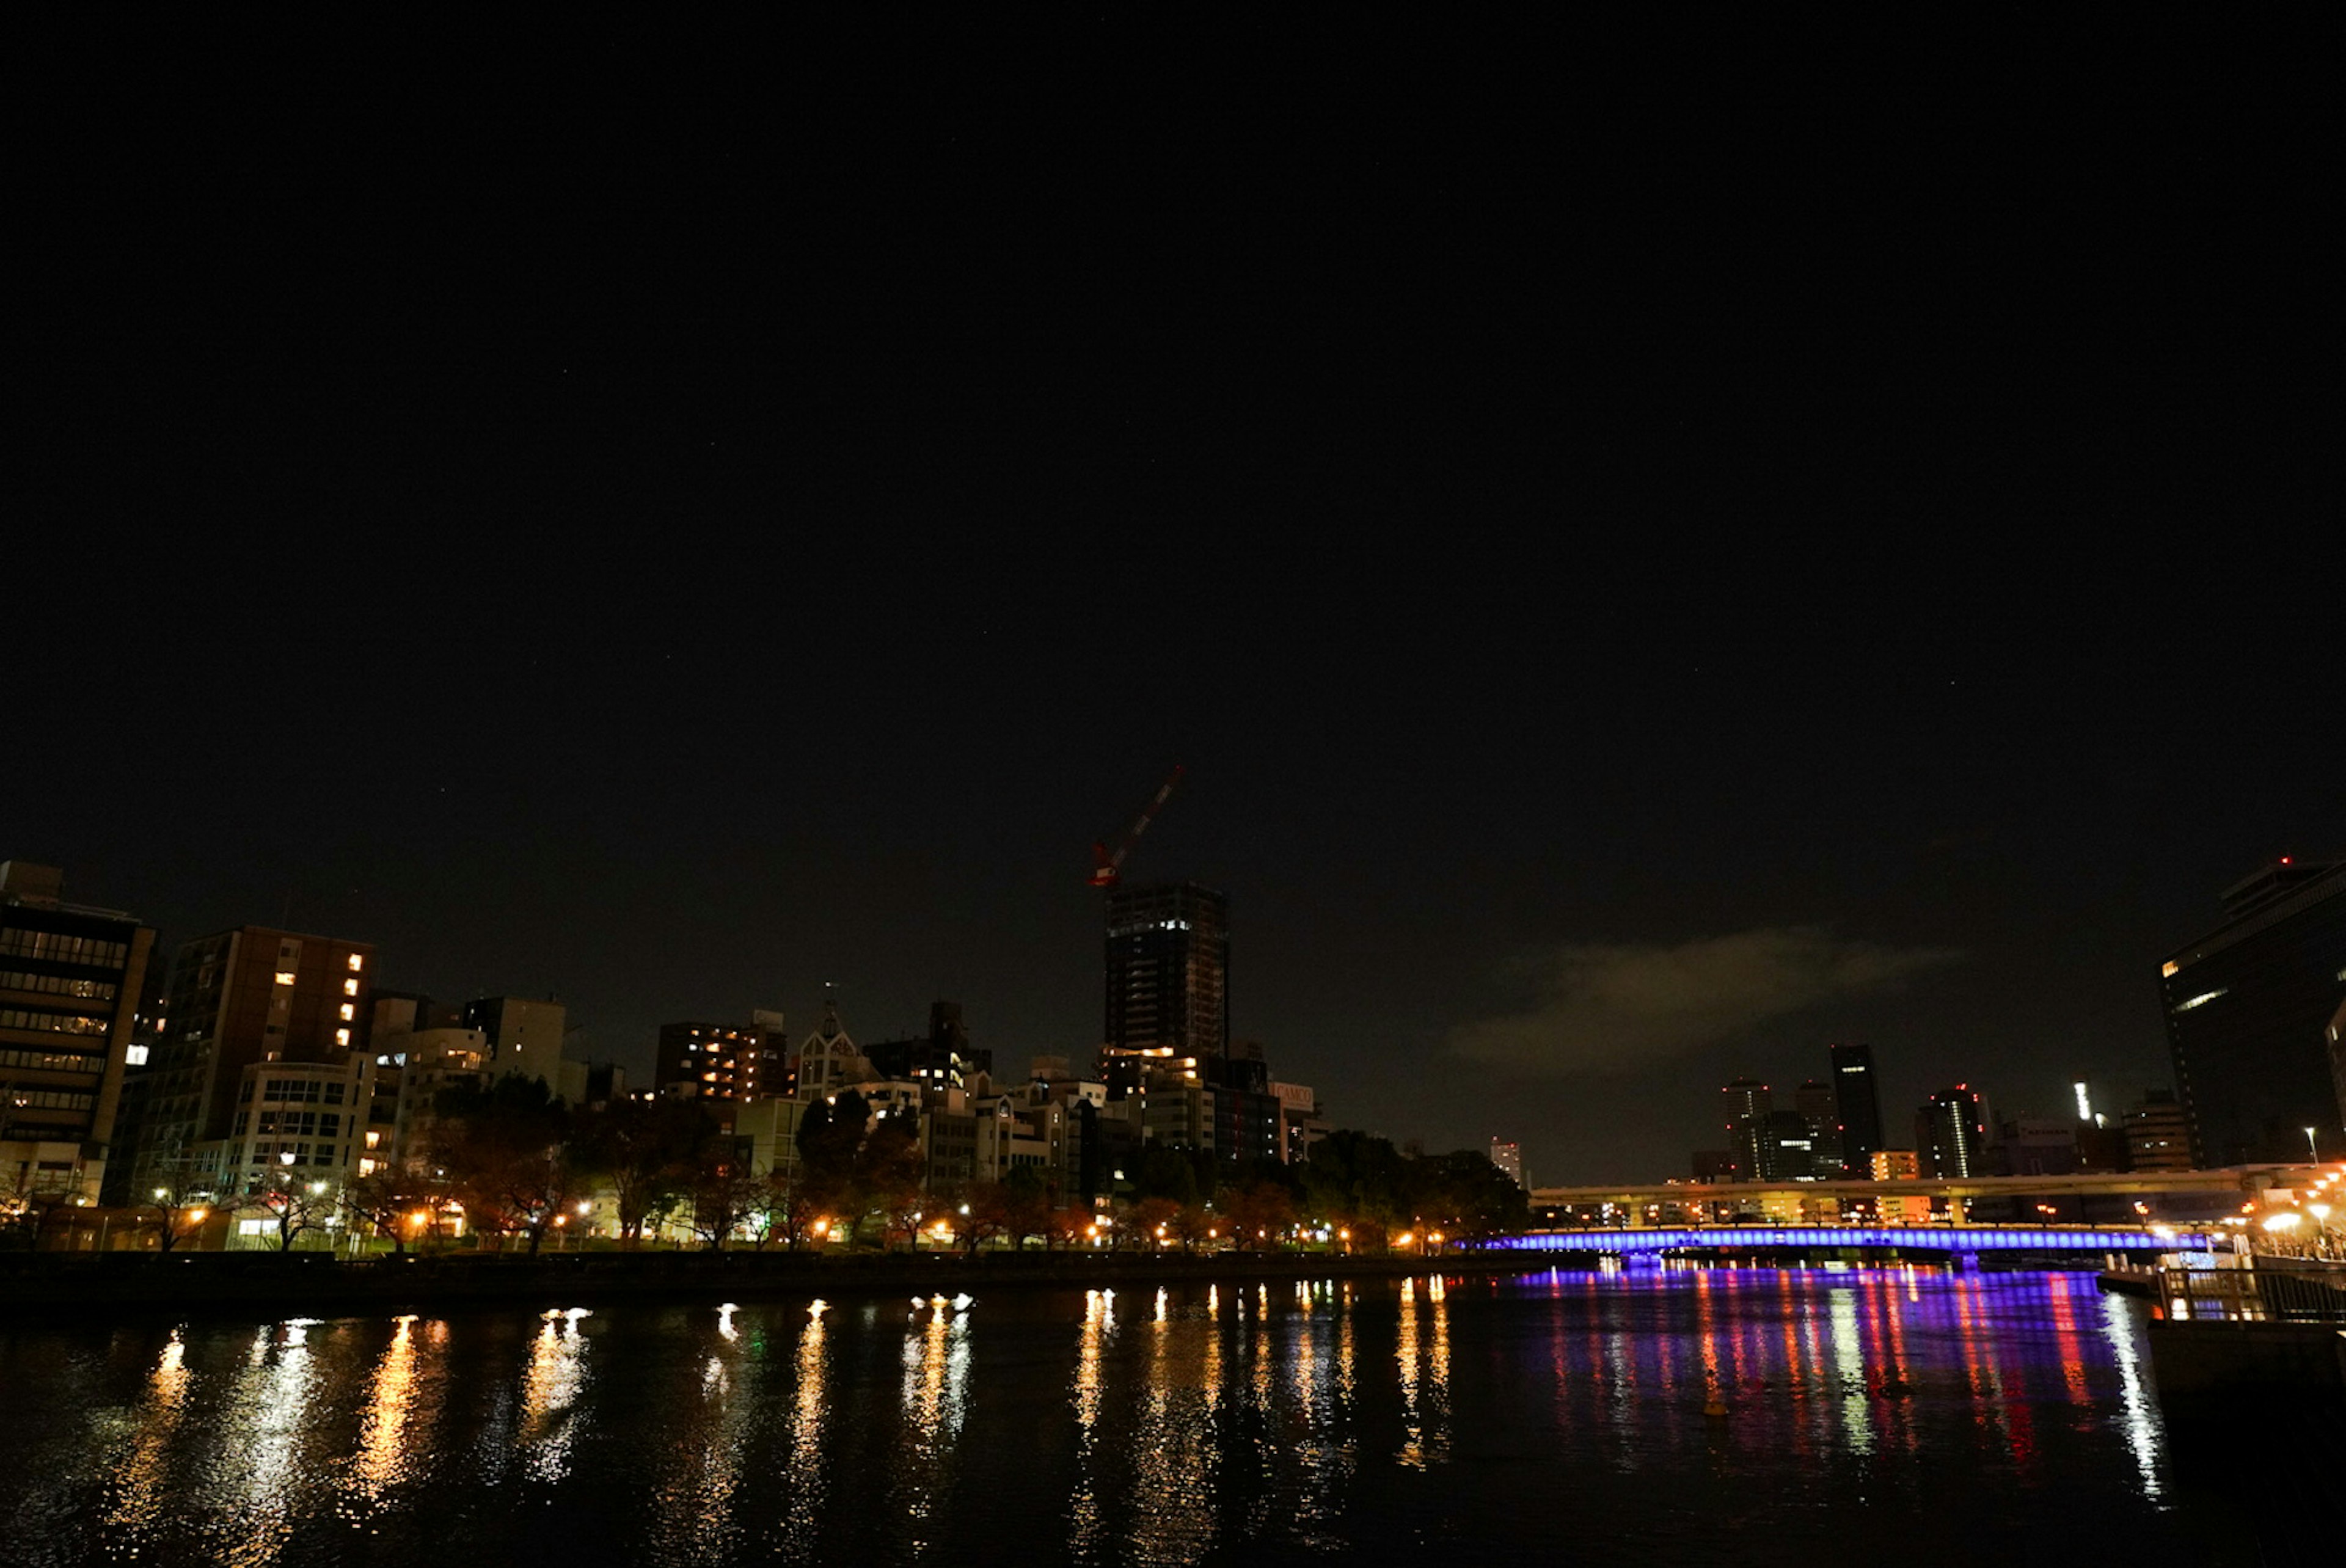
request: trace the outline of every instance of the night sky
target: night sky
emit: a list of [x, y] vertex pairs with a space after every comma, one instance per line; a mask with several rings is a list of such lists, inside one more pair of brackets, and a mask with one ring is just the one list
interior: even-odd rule
[[18, 452], [0, 569], [8, 667], [0, 853], [63, 865], [71, 899], [136, 911], [171, 943], [247, 921], [376, 942], [382, 983], [444, 997], [558, 993], [588, 1054], [648, 1070], [658, 1023], [779, 1007], [803, 1031], [831, 982], [859, 1038], [913, 1033], [945, 996], [1005, 1067], [1097, 1044], [1102, 937], [1088, 846], [1118, 831], [1177, 761], [1188, 774], [1127, 875], [1209, 881], [1232, 901], [1232, 1025], [1344, 1125], [1448, 1148], [1515, 1136], [1540, 1182], [1682, 1176], [1732, 1075], [1824, 1076], [1829, 1041], [1874, 1043], [1893, 1137], [1924, 1093], [1966, 1080], [2002, 1114], [2062, 1111], [2079, 1075], [2114, 1109], [2170, 1077], [2153, 987], [2157, 960], [2217, 922], [2218, 890], [2271, 856], [2346, 851], [2339, 657], [2337, 177], [2320, 96], [2183, 40], [2074, 72], [2021, 44], [1986, 66], [1780, 73], [1717, 45], [1700, 69], [1494, 36], [1382, 39], [1372, 62], [1248, 32], [1203, 74], [1083, 23], [1016, 67], [957, 38], [642, 69], [623, 41], [535, 70], [413, 71], [338, 53], [267, 79], [187, 53], [61, 64], [28, 107], [45, 168], [22, 203], [41, 280], [17, 300]]

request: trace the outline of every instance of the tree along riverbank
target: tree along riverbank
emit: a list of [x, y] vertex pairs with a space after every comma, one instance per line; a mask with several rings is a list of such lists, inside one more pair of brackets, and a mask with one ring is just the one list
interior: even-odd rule
[[818, 1295], [839, 1299], [868, 1295], [970, 1293], [1008, 1288], [1140, 1288], [1176, 1281], [1254, 1281], [1526, 1272], [1549, 1267], [1509, 1253], [1353, 1256], [1311, 1253], [1182, 1255], [1094, 1252], [883, 1253], [626, 1252], [524, 1256], [451, 1255], [346, 1260], [298, 1251], [178, 1254], [34, 1254], [0, 1260], [0, 1318], [44, 1318], [96, 1311], [131, 1316], [199, 1312], [332, 1314], [489, 1306], [553, 1308], [623, 1302], [716, 1302]]

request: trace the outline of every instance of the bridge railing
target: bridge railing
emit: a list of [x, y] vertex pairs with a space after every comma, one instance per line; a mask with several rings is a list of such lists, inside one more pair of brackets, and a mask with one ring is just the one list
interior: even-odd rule
[[2300, 1322], [2346, 1326], [2346, 1270], [2168, 1268], [2158, 1270], [2158, 1298], [2163, 1315], [2172, 1320], [2193, 1320]]

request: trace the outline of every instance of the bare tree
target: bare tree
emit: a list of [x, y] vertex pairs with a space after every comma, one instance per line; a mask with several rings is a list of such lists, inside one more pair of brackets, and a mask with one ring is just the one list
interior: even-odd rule
[[241, 1210], [260, 1214], [273, 1224], [280, 1252], [290, 1251], [301, 1235], [323, 1228], [341, 1205], [332, 1182], [311, 1176], [291, 1167], [281, 1166], [266, 1173], [249, 1188], [240, 1207]]

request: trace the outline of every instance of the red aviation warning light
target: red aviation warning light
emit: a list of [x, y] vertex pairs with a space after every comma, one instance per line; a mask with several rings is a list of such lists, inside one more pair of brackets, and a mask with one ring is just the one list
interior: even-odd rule
[[1185, 770], [1184, 767], [1178, 765], [1111, 851], [1106, 843], [1096, 841], [1093, 847], [1095, 865], [1089, 880], [1093, 887], [1110, 888], [1117, 885], [1121, 866], [1135, 843], [1150, 824], [1179, 781]]

